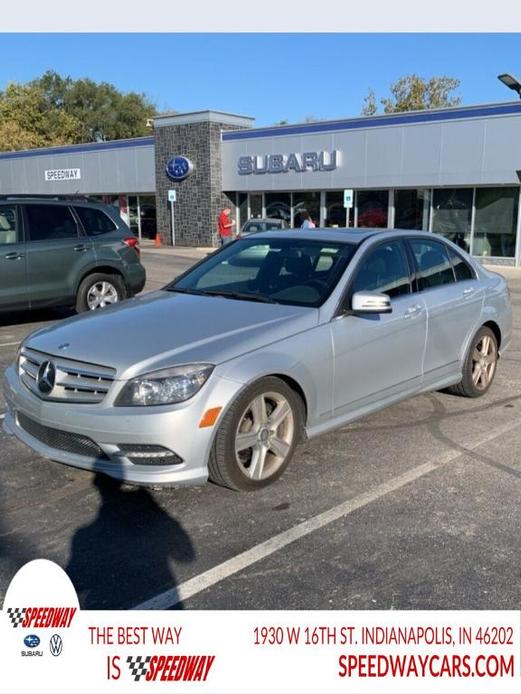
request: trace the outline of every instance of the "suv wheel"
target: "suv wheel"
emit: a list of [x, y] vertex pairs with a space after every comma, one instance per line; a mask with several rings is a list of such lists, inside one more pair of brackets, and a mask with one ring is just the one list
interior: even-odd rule
[[78, 313], [90, 310], [95, 310], [116, 303], [125, 299], [127, 295], [126, 289], [122, 278], [118, 275], [114, 275], [102, 273], [96, 273], [86, 277], [81, 283], [77, 294], [76, 309]]
[[292, 458], [295, 448], [301, 437], [304, 420], [304, 406], [300, 397], [281, 379], [274, 377], [266, 377], [246, 389], [231, 406], [223, 418], [216, 435], [209, 462], [209, 476], [212, 481], [235, 490], [252, 491], [267, 486], [280, 477]]
[[451, 393], [467, 397], [478, 397], [485, 394], [492, 384], [496, 370], [498, 358], [498, 351], [497, 340], [492, 330], [484, 326], [477, 332], [470, 345], [463, 367], [463, 378], [459, 383], [447, 389]]

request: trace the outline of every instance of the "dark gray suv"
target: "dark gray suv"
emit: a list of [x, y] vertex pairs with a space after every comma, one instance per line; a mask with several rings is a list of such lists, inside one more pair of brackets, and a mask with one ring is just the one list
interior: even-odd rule
[[108, 205], [80, 200], [2, 197], [0, 201], [0, 311], [56, 306], [74, 306], [78, 312], [100, 308], [134, 295], [143, 289], [146, 277], [145, 270], [140, 262], [138, 240], [130, 231], [114, 208]]

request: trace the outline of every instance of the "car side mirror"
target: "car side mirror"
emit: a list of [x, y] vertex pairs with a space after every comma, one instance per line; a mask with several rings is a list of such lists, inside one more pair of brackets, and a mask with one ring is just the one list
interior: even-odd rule
[[391, 313], [392, 311], [391, 298], [387, 295], [382, 293], [366, 291], [361, 291], [353, 294], [352, 298], [351, 307], [352, 313], [357, 314], [370, 314]]

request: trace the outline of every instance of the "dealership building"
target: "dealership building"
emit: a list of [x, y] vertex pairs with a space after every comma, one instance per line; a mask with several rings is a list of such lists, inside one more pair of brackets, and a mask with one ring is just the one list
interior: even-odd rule
[[208, 246], [217, 244], [216, 220], [222, 208], [230, 207], [238, 229], [250, 218], [276, 217], [285, 219], [290, 226], [300, 226], [302, 213], [307, 211], [319, 226], [363, 226], [429, 230], [444, 234], [475, 255], [490, 262], [521, 265], [521, 102], [505, 103], [256, 128], [251, 117], [209, 110], [155, 117], [150, 137], [14, 152], [0, 153], [0, 195], [92, 195], [118, 207], [136, 235], [152, 238], [158, 233], [163, 243], [187, 246]]

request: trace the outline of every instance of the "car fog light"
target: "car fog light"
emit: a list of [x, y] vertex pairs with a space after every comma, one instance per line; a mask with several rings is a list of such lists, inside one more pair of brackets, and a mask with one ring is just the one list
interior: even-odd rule
[[138, 465], [174, 465], [183, 463], [183, 459], [174, 452], [162, 446], [135, 444], [118, 444], [119, 452], [132, 463]]

